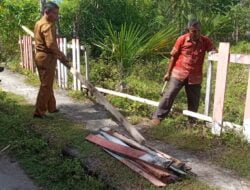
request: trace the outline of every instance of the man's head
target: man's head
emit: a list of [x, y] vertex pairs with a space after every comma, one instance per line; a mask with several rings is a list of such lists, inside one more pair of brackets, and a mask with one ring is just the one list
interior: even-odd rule
[[193, 40], [198, 40], [201, 34], [200, 35], [201, 25], [199, 21], [197, 21], [199, 20], [193, 19], [189, 21], [188, 24], [188, 29], [190, 36]]
[[58, 20], [59, 11], [59, 7], [56, 3], [50, 2], [49, 2], [45, 4], [43, 11], [44, 15], [46, 16], [49, 21], [54, 22]]

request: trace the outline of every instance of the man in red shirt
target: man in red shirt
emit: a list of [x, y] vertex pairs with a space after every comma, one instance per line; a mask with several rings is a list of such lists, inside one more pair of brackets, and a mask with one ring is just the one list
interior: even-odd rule
[[188, 24], [188, 33], [183, 35], [178, 38], [171, 52], [171, 57], [169, 66], [164, 78], [165, 81], [169, 81], [168, 87], [161, 100], [155, 113], [153, 114], [153, 118], [151, 122], [152, 125], [155, 126], [159, 125], [161, 121], [167, 116], [170, 111], [174, 101], [178, 93], [184, 85], [186, 91], [188, 106], [188, 110], [195, 112], [197, 112], [199, 104], [200, 95], [202, 78], [202, 71], [205, 53], [211, 51], [217, 51], [210, 39], [200, 34], [201, 25], [199, 21], [195, 20], [191, 20]]

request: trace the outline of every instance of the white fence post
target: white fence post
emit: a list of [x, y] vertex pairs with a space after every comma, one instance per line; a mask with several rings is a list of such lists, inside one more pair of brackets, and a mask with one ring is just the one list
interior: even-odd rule
[[227, 71], [228, 66], [230, 59], [230, 51], [229, 53], [230, 48], [230, 44], [228, 43], [220, 43], [219, 48], [219, 56], [217, 68], [216, 77], [215, 93], [214, 98], [213, 117], [213, 121], [212, 132], [213, 134], [220, 135], [222, 131], [223, 114], [224, 104], [224, 99], [226, 87]]
[[210, 109], [211, 105], [211, 101], [212, 87], [212, 80], [213, 70], [213, 66], [212, 61], [208, 60], [207, 78], [206, 84], [206, 88], [205, 103], [205, 107], [204, 114], [208, 116], [209, 116]]
[[249, 73], [248, 84], [247, 91], [246, 100], [245, 107], [244, 118], [243, 129], [243, 133], [247, 141], [250, 142], [250, 70], [249, 68]]
[[[60, 62], [61, 76], [61, 86], [64, 90], [65, 87], [65, 83], [64, 72], [64, 65]], [[63, 38], [60, 38], [60, 51], [64, 52], [63, 51]]]
[[90, 81], [89, 80], [89, 66], [88, 62], [87, 51], [84, 45], [83, 47], [84, 51], [85, 65], [85, 74], [86, 80]]
[[[75, 52], [76, 47], [75, 38], [73, 38], [72, 41], [72, 64], [74, 69], [77, 69], [76, 62], [76, 50]], [[73, 89], [76, 90], [77, 90], [77, 80], [75, 76], [73, 76]]]
[[[68, 81], [67, 68], [68, 67], [64, 66], [64, 84], [65, 88], [68, 88]], [[63, 38], [63, 51], [66, 56], [67, 54], [67, 42], [66, 38]]]
[[[76, 61], [77, 69], [77, 70], [80, 74], [80, 68], [81, 70], [80, 65], [80, 47], [79, 38], [76, 38], [76, 59], [77, 63]], [[81, 90], [81, 83], [79, 79], [77, 79], [77, 90]]]
[[[58, 82], [58, 86], [61, 87], [62, 87], [61, 80], [61, 71], [60, 62], [61, 61], [57, 60], [57, 68]], [[57, 42], [60, 49], [60, 38], [57, 38]]]

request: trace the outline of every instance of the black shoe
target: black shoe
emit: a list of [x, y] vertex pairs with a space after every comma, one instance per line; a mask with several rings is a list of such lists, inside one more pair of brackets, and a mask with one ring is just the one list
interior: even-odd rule
[[34, 118], [44, 119], [48, 117], [49, 116], [44, 115], [40, 115], [34, 114], [33, 117]]
[[57, 113], [61, 111], [58, 109], [57, 109], [52, 112], [48, 112], [51, 113]]

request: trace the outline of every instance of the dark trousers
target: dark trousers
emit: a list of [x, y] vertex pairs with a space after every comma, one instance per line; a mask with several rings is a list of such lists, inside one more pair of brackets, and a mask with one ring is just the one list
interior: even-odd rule
[[199, 111], [198, 110], [200, 97], [201, 87], [201, 85], [199, 84], [188, 84], [188, 80], [182, 81], [176, 79], [172, 77], [171, 77], [169, 82], [168, 83], [168, 87], [160, 101], [160, 102], [156, 111], [153, 115], [153, 118], [162, 120], [163, 119], [168, 115], [170, 111], [174, 101], [177, 95], [182, 88], [184, 85], [185, 87], [186, 94], [187, 96], [188, 110], [195, 112]]

